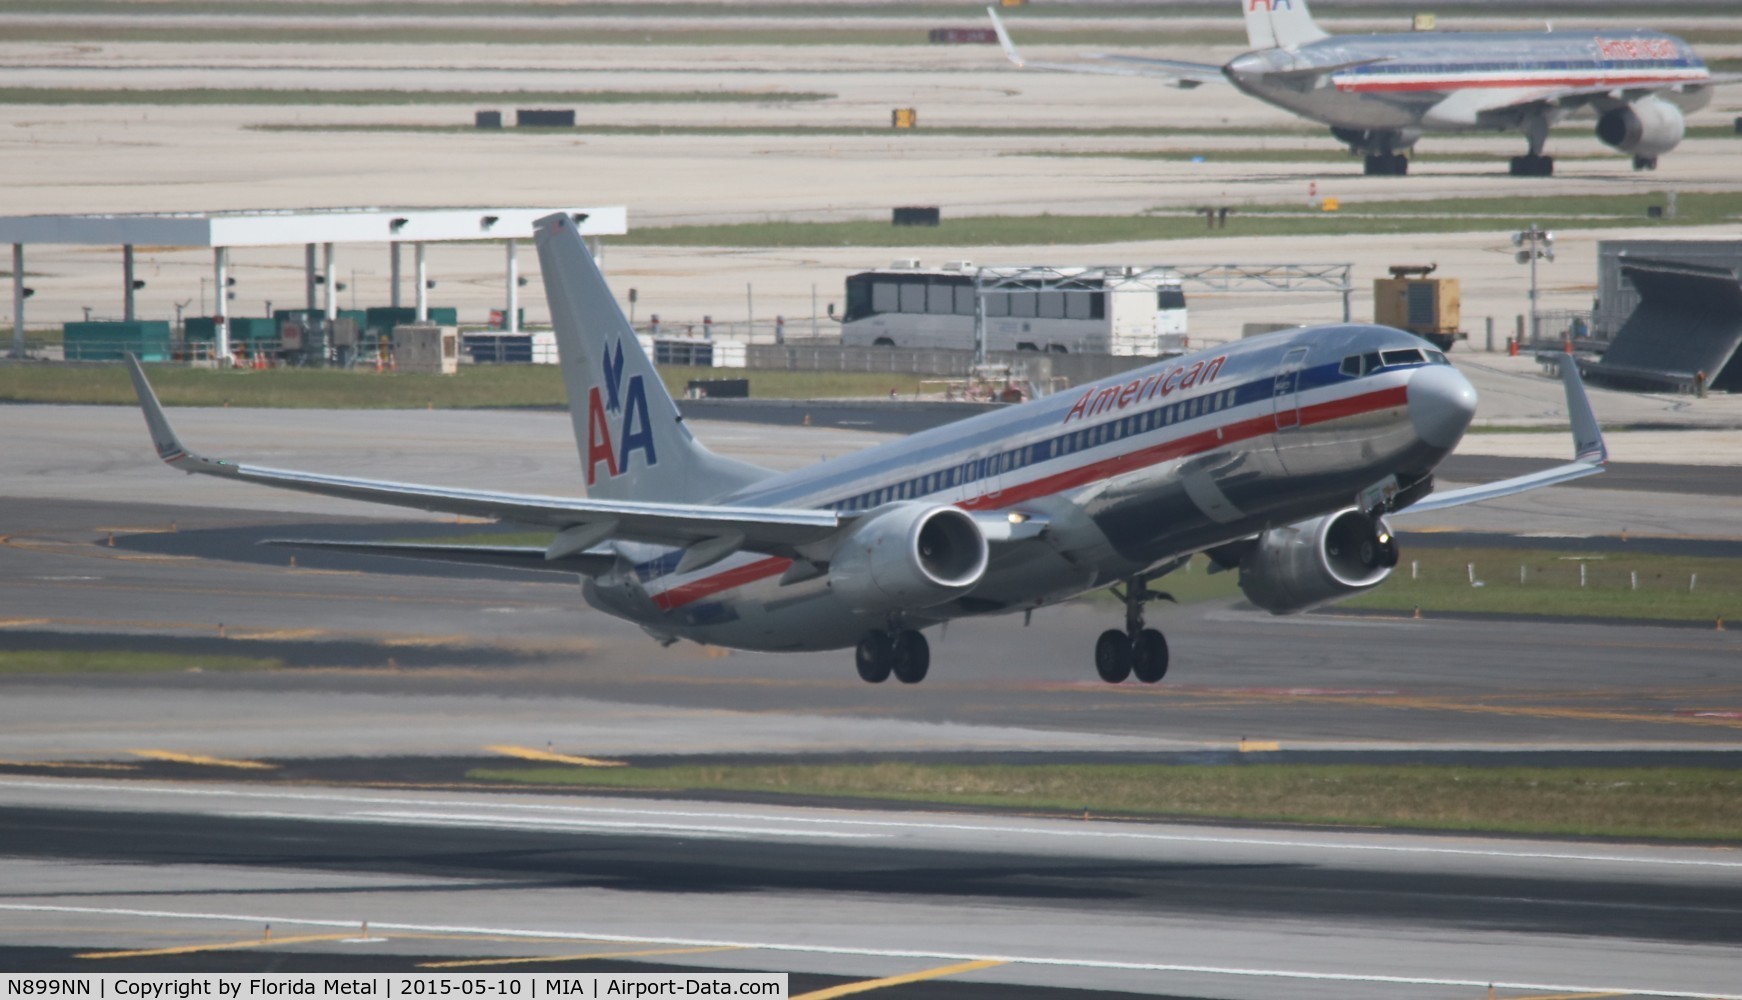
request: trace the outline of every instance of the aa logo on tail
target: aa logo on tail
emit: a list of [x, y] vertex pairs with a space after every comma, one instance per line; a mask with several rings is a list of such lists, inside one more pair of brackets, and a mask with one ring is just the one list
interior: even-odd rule
[[619, 340], [606, 349], [603, 366], [603, 397], [599, 386], [591, 387], [588, 396], [588, 433], [586, 471], [588, 485], [595, 484], [598, 464], [604, 463], [609, 477], [614, 478], [630, 471], [631, 457], [635, 451], [643, 451], [646, 466], [657, 465], [643, 374], [634, 374], [624, 384], [623, 373], [626, 358]]
[[1292, 10], [1292, 0], [1249, 0], [1249, 11], [1263, 11]]

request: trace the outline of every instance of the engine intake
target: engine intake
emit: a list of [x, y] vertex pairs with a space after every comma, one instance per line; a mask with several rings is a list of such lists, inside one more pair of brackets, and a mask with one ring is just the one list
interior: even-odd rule
[[1377, 586], [1387, 578], [1398, 559], [1396, 542], [1382, 518], [1376, 521], [1359, 510], [1352, 508], [1327, 516], [1267, 531], [1259, 537], [1253, 549], [1241, 558], [1239, 584], [1245, 596], [1257, 606], [1274, 614], [1292, 614], [1357, 594]]
[[985, 572], [989, 556], [988, 542], [971, 516], [953, 506], [908, 503], [870, 514], [838, 547], [830, 560], [829, 583], [834, 592], [855, 609], [872, 613], [932, 607], [965, 595], [977, 585]]
[[1675, 105], [1655, 97], [1647, 97], [1631, 104], [1611, 109], [1600, 117], [1595, 132], [1602, 142], [1622, 152], [1649, 158], [1668, 152], [1676, 147], [1684, 137], [1686, 125], [1684, 115]]

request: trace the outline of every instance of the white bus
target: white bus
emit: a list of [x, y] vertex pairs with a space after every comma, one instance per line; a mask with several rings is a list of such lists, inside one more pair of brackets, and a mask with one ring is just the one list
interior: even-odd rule
[[[1187, 307], [1178, 277], [1148, 268], [995, 268], [983, 274], [987, 350], [1157, 356], [1186, 350]], [[883, 269], [857, 273], [846, 278], [845, 311], [842, 317], [842, 345], [969, 349], [973, 348], [976, 276], [982, 272], [966, 261], [929, 269], [910, 259]]]

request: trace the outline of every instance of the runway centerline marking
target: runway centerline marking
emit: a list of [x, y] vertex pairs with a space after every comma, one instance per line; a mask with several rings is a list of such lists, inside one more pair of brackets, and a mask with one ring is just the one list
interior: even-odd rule
[[710, 946], [704, 947], [670, 948], [590, 953], [573, 955], [537, 956], [419, 963], [419, 968], [455, 968], [500, 966], [549, 962], [565, 962], [601, 959], [615, 959], [707, 953], [742, 950], [733, 946]]
[[915, 972], [844, 984], [795, 996], [790, 1000], [827, 1000], [904, 984], [930, 980], [1003, 965], [1008, 963], [994, 959], [982, 959], [953, 964]]
[[254, 761], [223, 758], [158, 749], [134, 749], [127, 751], [144, 758], [175, 763], [248, 770], [268, 770], [277, 769], [277, 765]]
[[[1126, 829], [1083, 829], [1084, 823], [1062, 821], [1054, 827], [1008, 826], [986, 823], [889, 820], [780, 815], [780, 823], [984, 834], [1019, 834], [1045, 837], [1318, 849], [1383, 853], [1720, 868], [1742, 869], [1742, 854], [1733, 848], [1674, 847], [1678, 857], [1452, 847], [1418, 843], [1377, 843], [1347, 840], [1348, 834], [1332, 834], [1317, 840], [1154, 832]], [[255, 799], [362, 806], [480, 808], [479, 803], [410, 798], [239, 788], [190, 788], [71, 779], [59, 780], [18, 778], [0, 780], [0, 787], [78, 792], [106, 796], [119, 792], [214, 799]], [[633, 809], [628, 807], [506, 802], [488, 804], [499, 811], [561, 812], [651, 817], [769, 822], [771, 818], [743, 812]], [[347, 817], [286, 813], [273, 816], [314, 822], [341, 820]], [[353, 822], [380, 822], [358, 818]]]
[[[712, 947], [785, 953], [928, 960], [962, 963], [987, 962], [1016, 965], [1156, 973], [1174, 973], [1241, 978], [1458, 987], [1476, 989], [1491, 987], [1498, 990], [1684, 998], [1696, 1000], [1742, 1000], [1742, 994], [1611, 985], [1561, 984], [1311, 970], [1153, 963], [1050, 955], [987, 955], [914, 949], [883, 949], [790, 942], [764, 942], [677, 938], [585, 932], [371, 921], [371, 928], [384, 931], [627, 943], [687, 947]], [[354, 919], [330, 919], [254, 914], [236, 914], [0, 903], [0, 911], [53, 913], [278, 924], [350, 929], [356, 926]]]
[[568, 764], [586, 767], [603, 768], [626, 766], [625, 762], [591, 757], [564, 754], [511, 745], [491, 745], [484, 748], [488, 751], [506, 756], [535, 761]]
[[[600, 820], [529, 816], [512, 818], [485, 815], [382, 811], [357, 813], [351, 816], [324, 817], [329, 821], [374, 822], [378, 820], [412, 820], [437, 825], [522, 830], [532, 829], [633, 831], [646, 833], [686, 836], [705, 834], [728, 836], [801, 837], [835, 839], [879, 839], [888, 836], [881, 833], [859, 833], [831, 830], [797, 830], [766, 826], [736, 826], [627, 820]], [[288, 818], [283, 814], [268, 814], [275, 818]]]

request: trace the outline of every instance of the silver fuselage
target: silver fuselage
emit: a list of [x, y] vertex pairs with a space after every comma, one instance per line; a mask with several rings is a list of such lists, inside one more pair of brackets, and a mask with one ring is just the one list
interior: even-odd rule
[[[960, 616], [1023, 610], [1090, 591], [1204, 549], [1348, 507], [1361, 491], [1392, 475], [1408, 483], [1429, 473], [1455, 446], [1457, 434], [1435, 433], [1429, 388], [1469, 393], [1468, 383], [1443, 363], [1394, 367], [1352, 376], [1339, 368], [1347, 356], [1427, 347], [1405, 332], [1378, 326], [1336, 325], [1281, 332], [1160, 363], [1007, 410], [977, 416], [766, 480], [713, 502], [739, 506], [829, 508], [855, 513], [903, 502], [949, 503], [972, 511], [1009, 510], [1046, 519], [1042, 537], [997, 545], [982, 582], [965, 598], [903, 617], [912, 628]], [[888, 622], [855, 611], [831, 592], [826, 577], [782, 585], [790, 560], [743, 552], [694, 573], [674, 573], [682, 550], [619, 542], [617, 568], [584, 584], [588, 602], [658, 634], [739, 648], [782, 650], [840, 648]]]
[[[1629, 88], [1659, 88], [1658, 95], [1686, 112], [1702, 108], [1711, 100], [1710, 74], [1703, 62], [1682, 39], [1650, 30], [1626, 29], [1606, 32], [1574, 31], [1455, 33], [1434, 32], [1330, 37], [1292, 50], [1277, 48], [1245, 53], [1224, 66], [1224, 73], [1241, 91], [1302, 116], [1344, 129], [1450, 131], [1518, 128], [1518, 114], [1498, 98], [1525, 100], [1568, 90], [1590, 93], [1568, 107], [1598, 112], [1622, 104]], [[1316, 67], [1343, 67], [1327, 74], [1300, 72]]]

